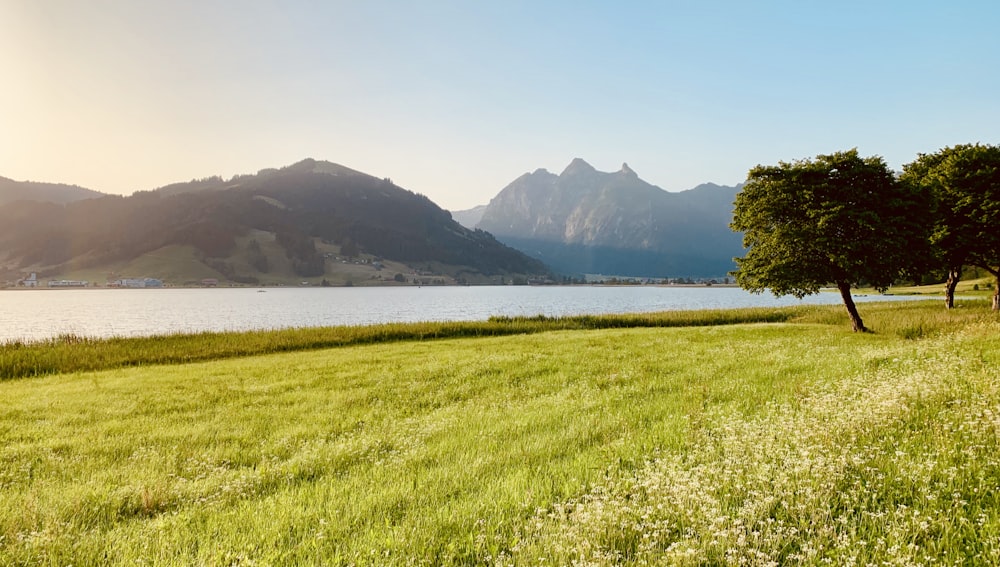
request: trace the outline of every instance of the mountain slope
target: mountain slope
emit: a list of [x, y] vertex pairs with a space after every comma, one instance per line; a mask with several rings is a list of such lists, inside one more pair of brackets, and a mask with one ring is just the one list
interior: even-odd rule
[[542, 169], [523, 175], [504, 188], [487, 206], [476, 226], [493, 234], [502, 241], [546, 262], [557, 270], [572, 273], [599, 273], [634, 276], [663, 277], [667, 276], [706, 277], [722, 276], [734, 268], [732, 257], [742, 255], [741, 236], [728, 229], [737, 188], [707, 184], [679, 193], [670, 193], [644, 181], [625, 164], [615, 173], [600, 172], [578, 157], [559, 176]]
[[471, 209], [452, 211], [451, 212], [453, 219], [460, 224], [468, 228], [474, 229], [480, 221], [487, 207], [486, 205], [479, 205]]
[[[305, 160], [294, 165], [230, 179], [210, 178], [139, 193], [129, 197], [108, 197], [64, 204], [19, 202], [0, 207], [0, 249], [17, 268], [56, 274], [69, 270], [119, 264], [168, 246], [192, 246], [204, 262], [228, 279], [253, 281], [270, 266], [259, 241], [250, 250], [244, 236], [256, 230], [265, 233], [282, 248], [296, 277], [321, 277], [327, 272], [332, 251], [350, 257], [364, 254], [404, 263], [439, 266], [446, 271], [486, 276], [508, 274], [545, 275], [549, 271], [542, 263], [504, 245], [485, 232], [463, 228], [446, 212], [426, 198], [383, 180], [327, 162]], [[237, 273], [236, 266], [253, 265], [255, 273]], [[236, 260], [253, 256], [254, 263]]]
[[105, 194], [74, 185], [58, 184], [26, 181], [20, 182], [0, 176], [0, 205], [17, 201], [34, 201], [60, 203], [66, 203], [80, 200], [97, 198], [105, 196]]

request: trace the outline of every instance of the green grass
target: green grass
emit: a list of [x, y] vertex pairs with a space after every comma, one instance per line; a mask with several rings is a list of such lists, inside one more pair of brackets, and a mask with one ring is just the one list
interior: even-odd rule
[[[284, 248], [277, 241], [274, 233], [260, 230], [254, 230], [235, 239], [235, 246], [227, 256], [213, 259], [227, 264], [234, 274], [242, 278], [255, 277], [262, 286], [298, 286], [303, 280], [313, 285], [320, 285], [324, 279], [332, 285], [378, 285], [391, 278], [397, 273], [410, 274], [414, 268], [404, 263], [382, 259], [384, 268], [380, 271], [368, 264], [343, 263], [328, 259], [324, 275], [306, 277], [296, 274]], [[71, 262], [60, 267], [59, 273], [51, 273], [43, 279], [67, 279], [88, 281], [93, 285], [104, 286], [107, 280], [129, 277], [156, 277], [169, 286], [199, 286], [204, 278], [218, 279], [223, 286], [231, 283], [226, 276], [204, 262], [201, 253], [192, 245], [169, 245], [143, 254], [128, 261], [115, 262], [94, 267], [84, 267], [88, 262]], [[444, 275], [468, 270], [477, 275], [468, 274], [466, 278], [478, 283], [490, 282], [491, 278], [482, 275], [468, 267], [439, 264], [429, 264], [441, 274], [427, 279], [443, 278], [453, 284], [454, 280]], [[250, 240], [255, 240], [268, 261], [267, 272], [259, 272], [251, 263], [248, 248]], [[318, 253], [339, 255], [340, 247], [314, 239]], [[374, 259], [369, 255], [365, 255], [368, 260]]]
[[[996, 285], [996, 278], [991, 276], [961, 279], [956, 288], [956, 294], [969, 298], [988, 298], [993, 295], [992, 286]], [[917, 286], [893, 286], [888, 293], [899, 295], [940, 295], [943, 301], [945, 284], [939, 283]], [[858, 291], [868, 293], [879, 293], [870, 288]]]
[[196, 284], [205, 278], [225, 278], [220, 274], [197, 259], [196, 247], [184, 245], [169, 245], [139, 256], [129, 262], [119, 262], [97, 268], [76, 268], [71, 267], [52, 279], [71, 279], [88, 281], [103, 287], [108, 279], [151, 277], [156, 277], [174, 285], [187, 285]]
[[[976, 301], [946, 313], [937, 302], [863, 305], [862, 314], [876, 334], [852, 334], [835, 308], [780, 310], [766, 322], [738, 323], [748, 315], [713, 313], [598, 318], [497, 320], [490, 323], [520, 334], [462, 332], [450, 338], [432, 324], [410, 338], [375, 333], [333, 349], [297, 342], [291, 352], [263, 346], [264, 354], [243, 355], [221, 346], [222, 360], [128, 367], [116, 358], [99, 371], [53, 370], [53, 375], [0, 382], [0, 565], [509, 564], [797, 564], [950, 563], [995, 564], [1000, 557], [1000, 473], [997, 317]], [[17, 349], [95, 348], [86, 343], [13, 346]], [[239, 339], [213, 335], [174, 340], [226, 344]], [[181, 352], [180, 341], [163, 352]]]
[[532, 317], [496, 317], [484, 322], [387, 324], [382, 325], [275, 330], [271, 331], [208, 333], [130, 338], [94, 339], [71, 335], [38, 342], [10, 342], [0, 345], [0, 380], [66, 372], [109, 369], [117, 367], [180, 363], [245, 356], [387, 342], [535, 333], [554, 330], [641, 327], [697, 326], [759, 322], [779, 322], [810, 312], [807, 308], [681, 311], [647, 314], [568, 317], [564, 318]]
[[[65, 334], [47, 341], [0, 343], [0, 380], [73, 372], [155, 364], [176, 364], [236, 357], [400, 341], [416, 341], [468, 337], [499, 336], [568, 330], [650, 327], [685, 327], [797, 321], [847, 326], [849, 322], [842, 306], [798, 306], [782, 308], [750, 308], [723, 310], [698, 310], [635, 314], [558, 317], [494, 317], [484, 322], [437, 322], [273, 330], [269, 331], [184, 334], [129, 338], [95, 339]], [[866, 304], [861, 310], [868, 326], [877, 332], [894, 334], [907, 338], [916, 338], [942, 330], [981, 314], [982, 302], [959, 302], [957, 310], [944, 311], [936, 301]]]

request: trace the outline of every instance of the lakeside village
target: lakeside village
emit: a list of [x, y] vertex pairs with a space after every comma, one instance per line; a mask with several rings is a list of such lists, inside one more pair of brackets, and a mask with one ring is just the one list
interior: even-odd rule
[[[160, 288], [165, 287], [164, 281], [154, 278], [145, 277], [147, 278], [122, 278], [108, 281], [105, 286], [109, 288]], [[92, 287], [89, 281], [83, 280], [73, 280], [62, 279], [58, 280], [48, 280], [44, 287], [55, 288], [77, 288], [96, 287], [96, 283]], [[17, 280], [15, 284], [17, 287], [32, 288], [43, 287], [35, 272], [31, 272], [27, 277]], [[208, 280], [202, 280], [204, 285], [209, 284]], [[218, 285], [218, 280], [213, 280], [214, 285]]]
[[[730, 286], [735, 285], [731, 277], [715, 278], [638, 278], [587, 274], [580, 278], [568, 278], [559, 283], [549, 280], [544, 282], [508, 280], [501, 279], [501, 285], [646, 285], [671, 286]], [[14, 282], [2, 282], [1, 288], [50, 288], [54, 289], [79, 288], [155, 289], [174, 286], [156, 278], [147, 277], [139, 278], [124, 278], [110, 279], [103, 285], [85, 280], [56, 279], [44, 281], [39, 279], [37, 273], [33, 272]], [[226, 286], [215, 278], [206, 278], [197, 283], [200, 285], [184, 287], [203, 287], [210, 288]], [[449, 285], [441, 279], [431, 280], [414, 278], [411, 282], [415, 285]], [[408, 284], [411, 280], [398, 278], [394, 280], [399, 283]], [[311, 286], [310, 282], [302, 282], [299, 286]]]

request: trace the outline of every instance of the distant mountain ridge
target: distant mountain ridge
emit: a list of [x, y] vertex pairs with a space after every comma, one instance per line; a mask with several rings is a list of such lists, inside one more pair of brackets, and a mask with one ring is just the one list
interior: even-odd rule
[[30, 201], [64, 203], [103, 197], [107, 194], [74, 185], [25, 181], [17, 181], [4, 177], [0, 177], [0, 205], [17, 201]]
[[[190, 249], [196, 260], [215, 271], [219, 280], [258, 282], [274, 265], [290, 265], [291, 278], [319, 278], [329, 273], [331, 253], [352, 257], [366, 255], [419, 267], [419, 271], [447, 272], [457, 280], [481, 281], [486, 276], [547, 276], [550, 270], [541, 262], [504, 245], [486, 232], [464, 228], [426, 197], [398, 187], [387, 179], [381, 179], [332, 163], [308, 159], [286, 167], [225, 179], [216, 177], [169, 185], [153, 191], [140, 191], [129, 197], [109, 196], [66, 203], [19, 201], [0, 206], [0, 262], [19, 270], [55, 275], [82, 269], [108, 268], [160, 250]], [[137, 275], [158, 277], [154, 273]]]
[[743, 254], [741, 236], [729, 230], [734, 199], [739, 188], [706, 183], [684, 192], [670, 193], [643, 180], [625, 163], [618, 172], [601, 172], [577, 157], [558, 176], [542, 168], [520, 176], [500, 191], [484, 209], [475, 227], [490, 232], [500, 240], [541, 260], [563, 273], [593, 273], [653, 277], [722, 277], [735, 267], [732, 258]]
[[468, 228], [476, 228], [482, 217], [488, 205], [480, 205], [470, 209], [454, 211], [450, 211], [454, 220], [460, 224]]

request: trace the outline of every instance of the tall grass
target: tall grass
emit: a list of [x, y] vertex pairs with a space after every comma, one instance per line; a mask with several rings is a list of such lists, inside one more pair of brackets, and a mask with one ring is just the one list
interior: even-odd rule
[[[499, 336], [568, 330], [651, 327], [686, 327], [795, 321], [843, 326], [848, 324], [843, 308], [838, 306], [795, 306], [797, 307], [675, 311], [641, 314], [591, 315], [560, 317], [495, 317], [479, 322], [435, 322], [290, 329], [261, 331], [185, 334], [145, 337], [98, 339], [69, 335], [38, 342], [8, 342], [0, 345], [0, 380], [70, 372], [159, 364], [175, 364], [256, 355], [402, 341], [417, 341], [469, 337]], [[862, 309], [869, 326], [877, 331], [912, 338], [932, 335], [967, 320], [985, 316], [987, 303], [983, 301], [960, 301], [958, 310], [945, 311], [937, 301], [866, 303]]]
[[[794, 321], [843, 326], [848, 324], [843, 308], [838, 306], [795, 306], [797, 307], [675, 311], [641, 314], [591, 315], [560, 317], [495, 317], [479, 322], [437, 322], [289, 329], [264, 331], [185, 334], [146, 337], [98, 339], [69, 335], [38, 342], [8, 342], [0, 345], [0, 380], [70, 372], [159, 364], [172, 364], [367, 344], [468, 337], [501, 336], [565, 330], [651, 327], [686, 327]], [[932, 335], [969, 319], [985, 316], [987, 304], [983, 301], [961, 301], [957, 310], [945, 311], [937, 301], [866, 303], [862, 309], [869, 326], [879, 332], [914, 338]]]
[[659, 316], [611, 317], [602, 322], [541, 319], [491, 322], [529, 334], [360, 343], [352, 347], [243, 356], [205, 362], [68, 372], [0, 383], [0, 565], [378, 565], [563, 564], [570, 565], [995, 564], [1000, 557], [1000, 374], [1000, 321], [985, 306], [970, 304], [948, 313], [937, 302], [863, 307], [876, 335], [852, 334], [832, 308], [789, 310], [786, 323], [676, 326], [671, 314], [657, 328], [637, 322]]
[[506, 562], [511, 564], [636, 565], [827, 565], [1000, 565], [1000, 428], [997, 336], [1000, 326], [993, 321], [968, 325], [937, 342], [921, 342], [911, 353], [873, 358], [867, 371], [819, 383], [806, 395], [791, 402], [773, 402], [756, 416], [713, 410], [707, 426], [691, 432], [686, 450], [656, 453], [638, 470], [609, 469], [608, 478], [582, 495], [538, 510]]
[[[639, 466], [651, 450], [682, 448], [691, 420], [707, 407], [724, 406], [752, 414], [770, 398], [788, 399], [831, 354], [858, 340], [845, 333], [830, 348], [811, 348], [816, 330], [795, 331], [769, 325], [555, 332], [512, 337], [469, 338], [419, 343], [390, 343], [171, 366], [152, 366], [0, 383], [0, 536], [7, 562], [54, 564], [134, 563], [203, 564], [476, 563], [512, 550], [522, 522], [538, 508], [588, 490], [612, 461], [622, 467]], [[744, 368], [759, 356], [769, 364]], [[809, 348], [805, 357], [787, 353]]]
[[784, 321], [808, 311], [808, 309], [749, 309], [684, 311], [639, 314], [563, 317], [496, 317], [480, 322], [436, 322], [290, 329], [262, 331], [183, 334], [147, 337], [98, 339], [67, 335], [40, 342], [10, 342], [0, 345], [0, 380], [60, 373], [157, 364], [174, 364], [254, 355], [301, 351], [366, 344], [468, 337], [501, 336], [558, 330], [645, 327], [695, 326]]
[[[968, 323], [985, 319], [996, 319], [998, 315], [989, 311], [990, 305], [988, 299], [958, 299], [954, 309], [945, 309], [941, 300], [864, 303], [859, 308], [866, 325], [877, 334], [888, 334], [908, 339], [929, 338], [953, 331]], [[789, 319], [802, 323], [816, 323], [828, 325], [845, 326], [851, 325], [843, 306], [825, 306], [804, 311]]]

